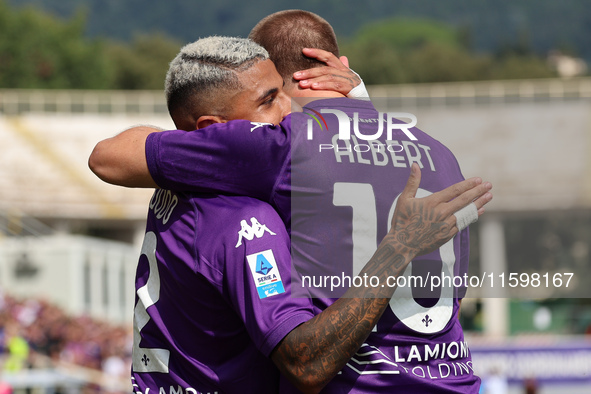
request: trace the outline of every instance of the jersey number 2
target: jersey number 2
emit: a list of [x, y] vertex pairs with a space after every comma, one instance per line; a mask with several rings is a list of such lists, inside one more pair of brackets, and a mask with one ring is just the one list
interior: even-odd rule
[[159, 300], [160, 290], [160, 277], [156, 257], [157, 238], [155, 233], [151, 231], [146, 233], [142, 247], [141, 254], [146, 256], [149, 264], [149, 274], [148, 279], [145, 285], [137, 289], [138, 301], [134, 310], [134, 327], [132, 361], [132, 368], [134, 372], [155, 372], [168, 373], [170, 351], [166, 349], [154, 348], [140, 348], [141, 331], [151, 319], [147, 312], [147, 308], [153, 305]]

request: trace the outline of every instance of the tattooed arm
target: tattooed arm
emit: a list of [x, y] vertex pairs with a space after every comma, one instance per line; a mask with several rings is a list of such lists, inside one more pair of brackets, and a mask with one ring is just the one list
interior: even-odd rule
[[360, 274], [378, 277], [380, 281], [376, 287], [352, 287], [343, 296], [323, 312], [291, 331], [277, 346], [271, 354], [271, 358], [281, 371], [296, 387], [304, 392], [317, 393], [341, 370], [366, 339], [386, 308], [396, 288], [387, 285], [387, 277], [401, 275], [414, 257], [435, 250], [454, 236], [458, 231], [453, 213], [474, 200], [480, 216], [484, 211], [483, 206], [492, 198], [490, 182], [483, 183], [479, 178], [469, 179], [424, 198], [414, 198], [420, 182], [420, 168], [414, 163], [406, 186], [400, 197], [392, 221], [392, 227]]

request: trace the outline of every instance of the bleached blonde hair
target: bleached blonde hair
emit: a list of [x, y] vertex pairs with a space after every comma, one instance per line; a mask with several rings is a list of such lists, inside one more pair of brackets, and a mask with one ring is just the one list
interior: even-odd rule
[[237, 73], [246, 70], [259, 61], [270, 59], [268, 53], [263, 47], [249, 39], [233, 37], [212, 36], [200, 39], [183, 47], [171, 63], [165, 79], [165, 92], [168, 108], [173, 120], [189, 113], [196, 115], [205, 115], [211, 103], [220, 95], [231, 89], [236, 90], [242, 89]]

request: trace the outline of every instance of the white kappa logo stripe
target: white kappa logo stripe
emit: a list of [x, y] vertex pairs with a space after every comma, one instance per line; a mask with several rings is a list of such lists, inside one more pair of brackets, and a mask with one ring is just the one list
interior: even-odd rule
[[270, 123], [255, 122], [251, 122], [251, 133], [256, 129], [268, 125], [272, 126], [274, 124]]
[[260, 238], [267, 232], [272, 235], [277, 235], [269, 229], [266, 225], [260, 224], [258, 220], [254, 217], [250, 219], [251, 223], [250, 227], [245, 219], [241, 220], [240, 224], [241, 228], [238, 232], [239, 237], [236, 246], [237, 249], [242, 243], [242, 239], [244, 238], [249, 241], [254, 239], [254, 237]]

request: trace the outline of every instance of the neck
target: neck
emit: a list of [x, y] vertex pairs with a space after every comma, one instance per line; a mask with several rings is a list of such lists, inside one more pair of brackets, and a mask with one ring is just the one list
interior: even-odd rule
[[339, 92], [324, 90], [303, 89], [298, 86], [300, 85], [293, 85], [292, 89], [286, 89], [286, 92], [292, 97], [298, 100], [296, 101], [302, 105], [304, 105], [308, 103], [319, 99], [330, 98], [336, 98], [347, 97]]

